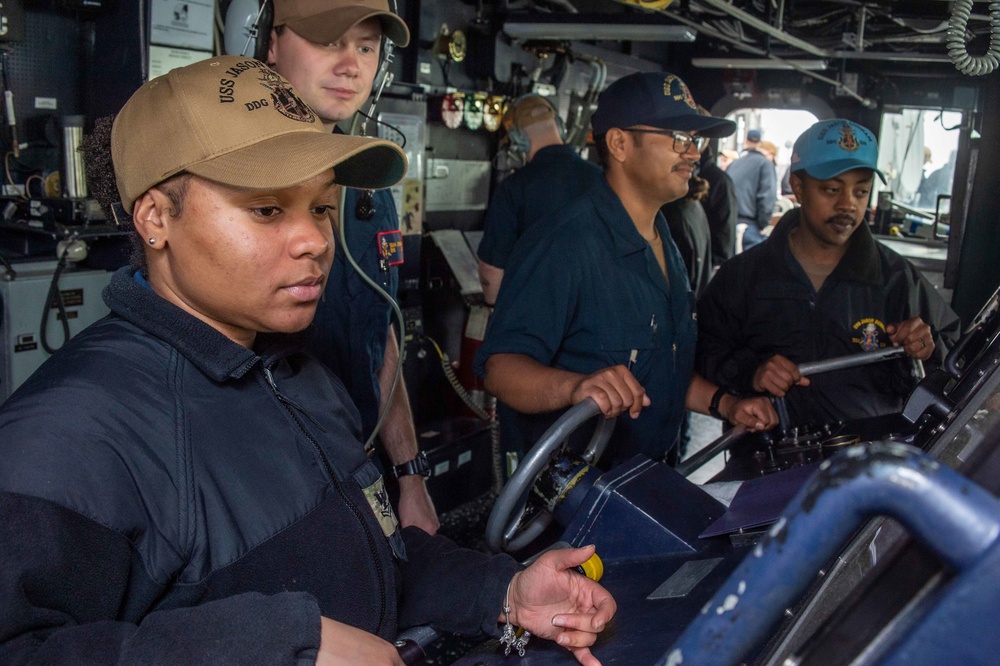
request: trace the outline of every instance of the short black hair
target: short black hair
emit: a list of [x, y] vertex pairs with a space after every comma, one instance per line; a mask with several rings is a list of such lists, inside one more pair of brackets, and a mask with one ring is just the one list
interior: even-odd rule
[[84, 155], [85, 172], [90, 194], [100, 205], [108, 221], [117, 223], [129, 232], [132, 247], [129, 258], [129, 263], [145, 272], [146, 264], [142, 241], [131, 222], [130, 211], [125, 220], [115, 213], [115, 206], [120, 207], [120, 197], [117, 187], [111, 148], [111, 136], [115, 114], [96, 119], [91, 132], [83, 137], [81, 148]]
[[[115, 207], [122, 212], [120, 195], [118, 191], [111, 149], [111, 136], [115, 114], [97, 119], [91, 132], [85, 135], [82, 141], [82, 150], [84, 154], [85, 172], [89, 190], [94, 199], [98, 202], [109, 222], [117, 221], [129, 233], [132, 246], [128, 262], [147, 276], [147, 264], [145, 254], [145, 240], [139, 236], [131, 217], [132, 211], [124, 211], [124, 216], [115, 213]], [[192, 174], [186, 172], [181, 172], [156, 185], [169, 199], [171, 207], [168, 213], [174, 218], [182, 213], [188, 182]]]
[[100, 205], [108, 220], [113, 220], [112, 204], [120, 200], [114, 172], [111, 149], [111, 135], [115, 114], [96, 119], [92, 132], [83, 136], [81, 148], [84, 155], [84, 163], [88, 189], [92, 196]]
[[606, 142], [606, 134], [601, 134], [593, 136], [595, 150], [598, 164], [606, 171], [607, 169], [609, 157], [609, 153]]
[[[610, 165], [610, 153], [607, 146], [606, 140], [607, 134], [594, 135], [594, 143], [598, 162], [604, 171], [607, 171]], [[644, 139], [643, 134], [630, 132], [630, 135], [636, 147], [642, 147]]]

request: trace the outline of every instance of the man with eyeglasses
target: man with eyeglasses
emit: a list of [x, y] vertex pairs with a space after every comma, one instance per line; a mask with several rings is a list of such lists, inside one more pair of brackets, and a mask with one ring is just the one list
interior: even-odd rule
[[771, 428], [778, 420], [768, 401], [758, 398], [743, 400], [717, 388], [692, 372], [698, 330], [692, 312], [693, 297], [682, 261], [659, 209], [662, 205], [684, 196], [705, 140], [733, 133], [733, 122], [700, 114], [684, 82], [668, 73], [638, 73], [618, 80], [602, 93], [593, 120], [595, 143], [605, 173], [587, 194], [566, 207], [543, 232], [530, 228], [514, 248], [476, 367], [491, 392], [517, 412], [526, 441], [534, 441], [563, 410], [591, 397], [608, 419], [627, 413], [619, 422], [600, 466], [608, 468], [639, 453], [655, 460], [671, 460], [685, 407], [757, 429]]

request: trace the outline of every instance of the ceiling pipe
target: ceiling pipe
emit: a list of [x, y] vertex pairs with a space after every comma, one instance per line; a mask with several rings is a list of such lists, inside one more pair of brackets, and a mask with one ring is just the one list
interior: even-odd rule
[[820, 58], [829, 58], [833, 55], [828, 51], [815, 46], [805, 41], [792, 36], [762, 20], [742, 10], [735, 7], [725, 0], [697, 0], [702, 4], [721, 11], [753, 28], [771, 36], [787, 45]]
[[860, 95], [840, 82], [818, 74], [814, 71], [807, 69], [785, 59], [767, 52], [762, 49], [745, 44], [738, 40], [730, 37], [706, 23], [703, 24], [690, 20], [667, 8], [656, 11], [670, 16], [674, 19], [686, 25], [697, 28], [701, 33], [728, 43], [742, 51], [787, 64], [789, 68], [800, 72], [805, 75], [830, 85], [843, 94], [856, 100], [867, 108], [874, 108], [878, 105], [874, 100]]
[[859, 24], [857, 36], [857, 42], [855, 50], [859, 52], [864, 51], [864, 37], [866, 25], [867, 11], [867, 6], [861, 5], [859, 12]]
[[837, 80], [820, 75], [815, 72], [805, 68], [793, 61], [780, 58], [773, 55], [769, 58], [780, 61], [791, 66], [791, 68], [815, 79], [826, 83], [834, 87], [843, 94], [851, 97], [855, 99], [866, 108], [873, 109], [877, 107], [877, 103], [872, 99], [860, 95]]
[[831, 53], [831, 57], [836, 59], [855, 60], [887, 61], [904, 62], [941, 63], [951, 63], [950, 59], [945, 55], [900, 52], [900, 53], [865, 51], [867, 52], [847, 51], [835, 51]]

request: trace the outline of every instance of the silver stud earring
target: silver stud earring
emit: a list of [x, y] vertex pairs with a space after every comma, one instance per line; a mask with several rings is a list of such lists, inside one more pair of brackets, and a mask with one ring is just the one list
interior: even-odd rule
[[150, 237], [148, 240], [148, 242], [150, 245], [154, 245], [156, 243], [156, 239], [154, 237]]

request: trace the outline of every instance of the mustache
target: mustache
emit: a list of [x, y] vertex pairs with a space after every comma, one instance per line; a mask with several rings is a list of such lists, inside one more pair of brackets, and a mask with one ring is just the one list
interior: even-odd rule
[[673, 167], [672, 170], [677, 170], [681, 168], [688, 168], [693, 169], [697, 166], [697, 161], [684, 158]]
[[826, 222], [829, 224], [847, 224], [854, 225], [857, 221], [854, 217], [844, 214], [840, 214], [828, 218]]

